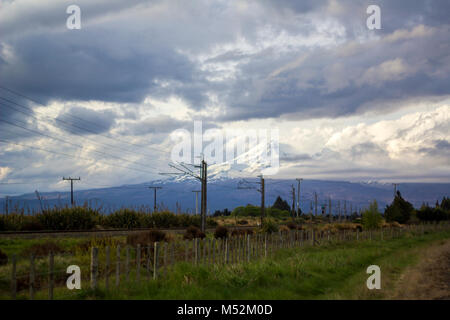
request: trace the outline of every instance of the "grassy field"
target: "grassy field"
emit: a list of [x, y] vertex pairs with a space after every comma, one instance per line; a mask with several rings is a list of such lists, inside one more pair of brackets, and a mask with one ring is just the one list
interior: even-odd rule
[[[79, 299], [381, 299], [388, 298], [395, 288], [400, 275], [406, 268], [418, 263], [420, 255], [430, 247], [450, 240], [450, 231], [431, 233], [413, 238], [407, 234], [402, 238], [380, 241], [366, 241], [325, 245], [320, 247], [309, 247], [293, 249], [285, 249], [277, 252], [274, 258], [250, 263], [227, 266], [217, 265], [213, 267], [192, 266], [191, 264], [181, 263], [163, 279], [144, 283], [140, 285], [131, 283], [124, 285], [118, 290], [104, 291], [101, 286], [95, 293], [88, 289], [80, 291], [73, 297]], [[368, 290], [366, 286], [367, 275], [366, 268], [373, 263], [381, 267], [382, 290]]]

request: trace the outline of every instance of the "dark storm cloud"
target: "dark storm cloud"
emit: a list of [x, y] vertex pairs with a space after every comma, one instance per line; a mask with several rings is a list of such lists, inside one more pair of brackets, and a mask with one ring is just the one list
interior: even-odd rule
[[69, 110], [58, 115], [56, 124], [62, 129], [70, 133], [79, 135], [92, 134], [108, 133], [115, 123], [116, 114], [110, 110], [102, 111], [96, 111], [82, 107], [74, 106], [69, 109]]
[[[440, 96], [449, 94], [450, 71], [448, 67], [450, 60], [449, 27], [445, 26], [438, 29], [426, 29], [430, 35], [421, 36], [418, 30], [411, 40], [379, 40], [375, 46], [371, 43], [355, 45], [357, 53], [345, 53], [347, 44], [331, 49], [315, 49], [306, 53], [306, 59], [298, 66], [284, 68], [290, 64], [273, 60], [261, 61], [255, 60], [243, 67], [243, 76], [233, 86], [227, 101], [230, 108], [222, 120], [233, 120], [275, 117], [291, 113], [298, 113], [297, 119], [345, 116], [365, 112], [368, 108], [383, 107], [384, 102], [433, 95]], [[291, 63], [299, 59], [299, 55], [292, 55]], [[283, 69], [273, 77], [271, 73], [278, 69]], [[430, 50], [424, 48], [435, 48]]]
[[[57, 2], [46, 5], [45, 9], [26, 1], [20, 1], [13, 7], [7, 7], [0, 25], [1, 42], [0, 61], [0, 79], [3, 84], [46, 102], [52, 99], [89, 101], [94, 100], [139, 103], [148, 95], [162, 100], [174, 95], [181, 98], [194, 110], [206, 109], [211, 103], [209, 92], [217, 97], [224, 106], [223, 115], [209, 117], [221, 121], [276, 117], [295, 113], [299, 119], [344, 116], [360, 113], [388, 101], [424, 96], [448, 94], [449, 70], [449, 17], [450, 2], [442, 0], [356, 1], [311, 1], [248, 1], [244, 10], [236, 9], [237, 5], [216, 3], [198, 0], [187, 6], [181, 1], [149, 2], [134, 1], [126, 5], [121, 1], [81, 1], [82, 15], [82, 30], [65, 30], [66, 2]], [[281, 52], [272, 46], [250, 53], [238, 48], [223, 51], [203, 61], [206, 65], [217, 63], [236, 63], [237, 76], [212, 82], [209, 77], [221, 75], [205, 68], [194, 56], [211, 52], [215, 47], [236, 42], [239, 37], [258, 48], [261, 30], [269, 26], [277, 33], [285, 32], [289, 36], [313, 36], [318, 28], [312, 20], [319, 23], [330, 18], [336, 19], [345, 29], [341, 39], [344, 43], [332, 46], [301, 46]], [[371, 4], [379, 4], [382, 11], [382, 30], [368, 31], [366, 27], [366, 7]], [[389, 41], [385, 39], [402, 28], [407, 33], [422, 24], [427, 32]], [[383, 74], [382, 63], [397, 62], [403, 70], [396, 74]], [[381, 36], [381, 40], [360, 42], [359, 37], [369, 35]], [[295, 67], [295, 61], [304, 54], [306, 59]], [[142, 13], [151, 10], [148, 18]]]

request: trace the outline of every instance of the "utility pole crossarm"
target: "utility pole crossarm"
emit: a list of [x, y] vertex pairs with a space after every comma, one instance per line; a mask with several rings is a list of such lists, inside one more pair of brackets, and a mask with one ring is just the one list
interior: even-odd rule
[[71, 206], [75, 205], [74, 204], [73, 191], [73, 181], [80, 181], [81, 179], [80, 177], [76, 178], [70, 178], [72, 177], [67, 178], [63, 177], [62, 181], [70, 181], [71, 185]]

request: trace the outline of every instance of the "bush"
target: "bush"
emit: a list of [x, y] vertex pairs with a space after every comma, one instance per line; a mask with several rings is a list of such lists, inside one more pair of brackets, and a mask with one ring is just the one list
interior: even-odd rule
[[0, 249], [0, 265], [6, 265], [8, 261], [8, 258], [6, 254]]
[[206, 237], [206, 236], [198, 227], [194, 226], [189, 226], [186, 230], [184, 235], [183, 238], [187, 240], [191, 240], [196, 238], [200, 238], [202, 239]]
[[127, 236], [126, 243], [129, 245], [136, 246], [139, 244], [143, 245], [147, 245], [156, 242], [160, 242], [165, 241], [167, 240], [166, 233], [163, 232], [158, 230], [149, 230], [151, 231], [142, 232], [131, 234]]
[[290, 228], [289, 228], [285, 225], [283, 225], [279, 227], [279, 231], [280, 231], [284, 233], [286, 232], [290, 232]]
[[44, 210], [44, 212], [36, 215], [38, 222], [42, 225], [45, 230], [88, 230], [93, 229], [99, 220], [99, 215], [97, 211], [86, 207], [75, 207], [71, 208], [65, 207], [67, 208], [56, 208]]
[[20, 228], [20, 230], [25, 231], [36, 231], [43, 230], [45, 229], [43, 225], [34, 217], [31, 218], [33, 219], [29, 219], [25, 220], [25, 221]]
[[76, 249], [81, 251], [82, 252], [86, 252], [90, 251], [92, 247], [94, 247], [103, 248], [107, 246], [112, 247], [117, 247], [121, 242], [117, 239], [110, 237], [94, 237], [80, 243], [75, 247]]
[[297, 224], [295, 222], [291, 221], [287, 223], [286, 226], [291, 230], [299, 229], [297, 227]]
[[227, 238], [228, 234], [228, 229], [226, 227], [222, 226], [218, 226], [215, 231], [214, 236], [215, 238], [220, 239]]
[[262, 226], [262, 231], [266, 233], [271, 233], [278, 232], [278, 225], [271, 219], [265, 219]]
[[237, 223], [239, 225], [247, 225], [248, 223], [248, 221], [246, 220], [238, 220]]
[[384, 216], [387, 222], [391, 222], [396, 221], [400, 223], [406, 223], [409, 219], [414, 209], [411, 203], [403, 199], [399, 191], [397, 193], [391, 205], [387, 206], [385, 210]]
[[110, 214], [103, 217], [101, 224], [104, 226], [115, 228], [124, 228], [128, 229], [137, 228], [142, 226], [143, 214], [131, 209], [121, 209]]
[[254, 233], [254, 230], [252, 229], [233, 229], [231, 233], [232, 236], [241, 236], [250, 235]]
[[52, 241], [45, 241], [47, 242], [33, 244], [33, 245], [25, 249], [22, 253], [23, 256], [29, 256], [33, 255], [37, 257], [38, 256], [47, 256], [51, 253], [56, 254], [60, 254], [65, 252], [65, 250], [58, 244]]
[[378, 205], [375, 199], [370, 205], [368, 209], [364, 210], [362, 214], [362, 223], [365, 229], [377, 229], [381, 227], [382, 223], [382, 217], [379, 211], [378, 210]]

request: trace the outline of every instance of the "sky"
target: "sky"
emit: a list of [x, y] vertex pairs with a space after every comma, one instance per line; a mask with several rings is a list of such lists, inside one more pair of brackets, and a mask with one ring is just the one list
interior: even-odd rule
[[[407, 182], [450, 182], [450, 2], [446, 0], [320, 0], [196, 1], [80, 0], [75, 2], [58, 0], [0, 1], [0, 196], [32, 192], [36, 189], [44, 191], [68, 189], [63, 176], [82, 177], [77, 188], [89, 188], [138, 183], [164, 178], [159, 173], [169, 171], [170, 153], [174, 145], [170, 134], [179, 128], [193, 132], [194, 121], [202, 121], [204, 129], [233, 130], [244, 129], [279, 129], [280, 169], [274, 178], [294, 178], [354, 181]], [[368, 5], [378, 5], [381, 10], [381, 29], [370, 30], [366, 25]], [[81, 11], [81, 29], [68, 29], [66, 8], [74, 3]]]

